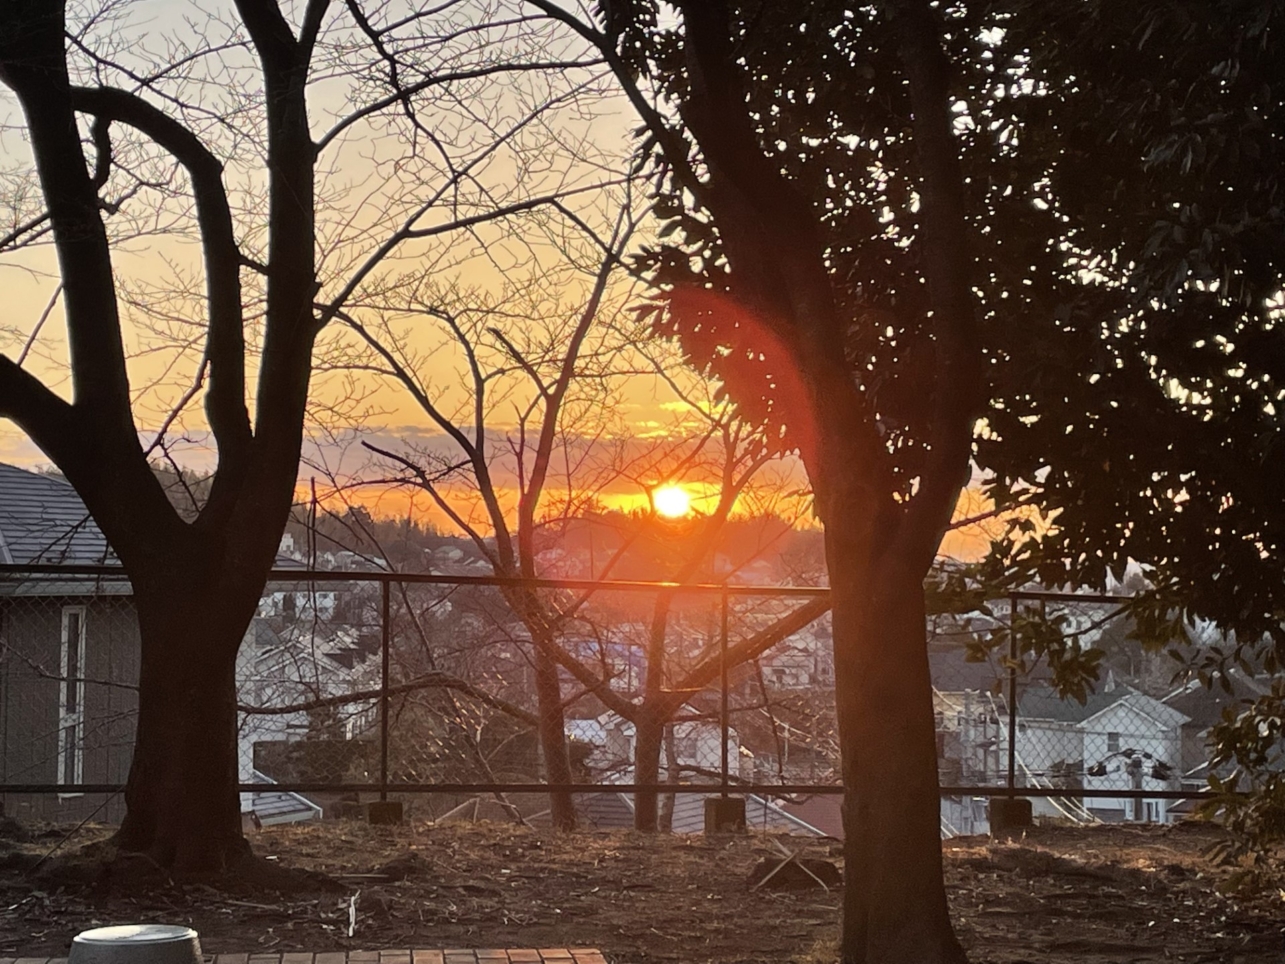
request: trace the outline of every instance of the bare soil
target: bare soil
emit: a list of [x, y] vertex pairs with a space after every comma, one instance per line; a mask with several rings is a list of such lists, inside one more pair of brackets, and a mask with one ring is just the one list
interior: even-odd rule
[[[266, 829], [253, 835], [254, 851], [270, 863], [314, 872], [199, 884], [174, 882], [139, 858], [112, 859], [105, 828], [85, 828], [33, 871], [32, 865], [65, 837], [65, 829], [10, 830], [0, 841], [0, 957], [65, 955], [73, 934], [92, 926], [129, 921], [184, 922], [197, 929], [207, 953], [460, 946], [495, 947], [597, 946], [612, 962], [827, 963], [836, 959], [840, 895], [836, 889], [778, 890], [752, 886], [780, 857], [772, 838], [758, 834], [727, 839], [607, 833], [565, 835], [492, 823], [374, 827], [359, 823], [331, 822], [311, 826]], [[949, 893], [958, 931], [974, 962], [1064, 964], [1158, 962], [1279, 963], [1285, 956], [1285, 891], [1227, 896], [1217, 890], [1231, 872], [1202, 855], [1220, 832], [1211, 826], [1038, 828], [1017, 839], [960, 838], [944, 843]], [[775, 840], [804, 857], [839, 862], [836, 842], [781, 836]]]

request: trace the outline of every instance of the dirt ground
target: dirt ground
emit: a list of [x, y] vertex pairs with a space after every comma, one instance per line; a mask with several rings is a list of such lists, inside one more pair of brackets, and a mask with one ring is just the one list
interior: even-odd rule
[[[104, 827], [83, 830], [31, 875], [32, 855], [44, 855], [66, 835], [56, 828], [12, 830], [0, 841], [0, 957], [64, 955], [75, 932], [92, 926], [129, 921], [185, 922], [197, 929], [207, 953], [460, 946], [597, 946], [616, 964], [662, 962], [833, 962], [840, 893], [821, 889], [782, 891], [751, 887], [778, 854], [771, 838], [757, 835], [722, 840], [615, 833], [558, 834], [491, 823], [371, 827], [361, 823], [331, 822], [312, 826], [262, 830], [253, 837], [255, 852], [279, 863], [326, 873], [334, 880], [282, 896], [262, 888], [233, 890], [171, 883], [152, 869], [135, 867], [88, 879], [74, 848], [107, 836]], [[1285, 891], [1228, 898], [1216, 890], [1229, 872], [1201, 856], [1219, 831], [1203, 825], [1166, 828], [1038, 828], [1017, 839], [958, 838], [944, 844], [950, 899], [958, 930], [974, 962], [1064, 964], [1135, 962], [1280, 962], [1285, 956]], [[806, 856], [837, 861], [836, 843], [781, 836], [775, 839]]]

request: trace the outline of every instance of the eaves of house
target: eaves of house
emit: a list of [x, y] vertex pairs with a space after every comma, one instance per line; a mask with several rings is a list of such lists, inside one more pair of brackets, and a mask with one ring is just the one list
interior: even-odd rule
[[1080, 724], [1124, 699], [1128, 691], [1122, 687], [1090, 693], [1084, 705], [1073, 699], [1064, 698], [1052, 685], [1042, 684], [1025, 688], [1018, 700], [1018, 719], [1025, 721], [1048, 721], [1061, 723]]
[[1139, 691], [1126, 687], [1126, 696], [1104, 707], [1083, 720], [1082, 725], [1087, 726], [1094, 720], [1117, 706], [1122, 705], [1139, 715], [1149, 720], [1161, 729], [1177, 729], [1191, 720], [1187, 715]]
[[[634, 808], [632, 796], [626, 793], [599, 792], [574, 795], [573, 802], [582, 824], [595, 830], [628, 830], [634, 827]], [[803, 819], [788, 812], [780, 805], [761, 796], [751, 794], [745, 796], [747, 829], [770, 832], [780, 832], [819, 837], [828, 835]], [[702, 834], [704, 830], [704, 801], [719, 794], [713, 792], [708, 794], [692, 793], [676, 794], [672, 813], [671, 831], [675, 834]], [[534, 824], [545, 825], [549, 817], [545, 813], [531, 819]]]
[[251, 783], [264, 785], [264, 789], [241, 793], [241, 813], [246, 814], [253, 812], [262, 826], [304, 822], [321, 819], [323, 812], [320, 806], [298, 793], [275, 789], [276, 782], [257, 770], [252, 770]]

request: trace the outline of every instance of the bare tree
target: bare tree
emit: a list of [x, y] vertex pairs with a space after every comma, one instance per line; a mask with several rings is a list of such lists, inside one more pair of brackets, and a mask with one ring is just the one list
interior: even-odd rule
[[[406, 339], [393, 334], [386, 316], [375, 327], [359, 319], [357, 312], [344, 314], [345, 324], [364, 341], [373, 359], [366, 369], [384, 374], [405, 388], [432, 423], [454, 442], [454, 451], [428, 467], [404, 455], [371, 445], [373, 451], [409, 470], [411, 481], [425, 491], [456, 528], [471, 538], [497, 576], [535, 578], [537, 512], [549, 482], [565, 419], [603, 400], [611, 358], [593, 378], [576, 378], [587, 355], [604, 353], [600, 344], [590, 351], [590, 338], [611, 277], [635, 225], [628, 202], [621, 207], [604, 257], [593, 274], [583, 307], [568, 324], [542, 328], [543, 338], [531, 336], [541, 325], [524, 321], [521, 343], [510, 337], [501, 324], [513, 310], [503, 302], [477, 305], [471, 310], [441, 307], [414, 281], [403, 307], [440, 322], [464, 360], [465, 400], [458, 411], [449, 411], [427, 385], [424, 373]], [[551, 793], [551, 812], [555, 827], [572, 830], [576, 822], [568, 785], [573, 781], [565, 732], [565, 714], [556, 658], [556, 620], [534, 587], [512, 585], [502, 591], [531, 634], [540, 741], [548, 781], [565, 788]], [[496, 441], [490, 423], [498, 403], [510, 406], [518, 428], [502, 445], [517, 466], [516, 522], [512, 522], [497, 474]], [[481, 506], [481, 521], [467, 516], [445, 494], [442, 484], [466, 476]], [[504, 378], [514, 373], [533, 390], [516, 396]], [[385, 307], [396, 288], [380, 295]], [[592, 385], [590, 398], [583, 397], [584, 386]]]
[[[15, 422], [66, 475], [111, 543], [131, 578], [143, 638], [137, 738], [118, 843], [179, 871], [216, 871], [249, 852], [241, 833], [237, 792], [235, 656], [271, 568], [294, 494], [318, 332], [393, 258], [425, 255], [432, 242], [465, 231], [478, 242], [488, 222], [575, 196], [594, 177], [514, 168], [504, 153], [591, 78], [574, 62], [535, 56], [559, 46], [547, 31], [515, 32], [511, 20], [476, 5], [449, 3], [382, 24], [357, 1], [299, 3], [294, 24], [275, 0], [238, 0], [231, 22], [209, 19], [207, 32], [155, 51], [119, 3], [83, 9], [43, 0], [16, 0], [0, 9], [0, 79], [18, 99], [45, 209], [15, 217], [17, 240], [50, 237], [57, 255], [71, 375], [71, 401], [58, 395], [23, 364], [29, 353], [0, 357], [0, 415]], [[178, 346], [191, 353], [190, 385], [173, 400], [173, 417], [149, 426], [137, 390], [142, 371], [127, 358], [127, 307], [141, 304], [118, 279], [113, 254], [123, 244], [104, 219], [123, 204], [152, 215], [156, 230], [175, 228], [200, 242], [202, 285], [150, 311], [170, 324]], [[186, 518], [173, 508], [152, 470], [139, 432], [160, 427], [159, 440], [198, 398], [219, 459], [204, 502]], [[384, 135], [367, 157], [345, 141], [361, 125]], [[508, 77], [534, 78], [487, 98], [477, 85]], [[314, 129], [310, 103], [335, 106], [324, 131]], [[415, 49], [423, 70], [406, 65], [403, 49]], [[347, 162], [356, 170], [346, 187], [337, 172]], [[174, 172], [157, 178], [147, 166]]]
[[[689, 397], [670, 359], [637, 347], [638, 330], [617, 320], [629, 294], [610, 290], [633, 228], [628, 203], [620, 208], [613, 231], [601, 237], [588, 223], [581, 253], [567, 259], [590, 264], [597, 253], [583, 303], [574, 314], [543, 302], [543, 284], [494, 299], [394, 285], [344, 317], [370, 348], [362, 370], [380, 373], [403, 387], [451, 443], [448, 451], [370, 446], [410, 484], [425, 491], [458, 530], [470, 538], [496, 575], [515, 578], [557, 575], [542, 564], [542, 550], [557, 528], [573, 523], [608, 484], [631, 477], [646, 494], [672, 479], [706, 477], [717, 495], [655, 576], [682, 583], [709, 573], [712, 554], [734, 509], [771, 458], [763, 437], [736, 419], [733, 409], [708, 397]], [[638, 698], [615, 688], [611, 660], [590, 658], [566, 641], [573, 628], [598, 631], [588, 605], [595, 593], [551, 594], [527, 586], [506, 586], [502, 593], [529, 634], [547, 779], [565, 788], [551, 793], [553, 823], [567, 829], [574, 825], [561, 672], [636, 728], [636, 782], [657, 785], [663, 732], [694, 693], [718, 679], [722, 659], [714, 646], [680, 670], [667, 657], [667, 633], [675, 592], [659, 591], [647, 623], [646, 678]], [[649, 374], [659, 378], [695, 419], [672, 439], [622, 443], [612, 440], [611, 403], [621, 379]], [[427, 384], [425, 356], [412, 350], [410, 333], [397, 319], [436, 319], [463, 363], [463, 392], [448, 404], [449, 390]], [[737, 643], [728, 656], [732, 667], [755, 658], [823, 613], [829, 602], [820, 598], [803, 605]], [[606, 579], [655, 516], [646, 516], [620, 537], [614, 553], [591, 574]], [[636, 826], [657, 830], [657, 792], [648, 789], [637, 794]], [[471, 492], [478, 517], [460, 505], [459, 489]], [[512, 478], [517, 493], [506, 502], [505, 483]]]

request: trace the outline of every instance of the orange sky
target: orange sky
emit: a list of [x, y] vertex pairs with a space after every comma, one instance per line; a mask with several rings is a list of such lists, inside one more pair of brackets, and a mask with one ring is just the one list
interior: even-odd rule
[[[337, 225], [351, 229], [358, 240], [351, 251], [327, 235], [326, 266], [338, 277], [357, 263], [391, 191], [378, 180], [399, 146], [375, 129], [336, 146], [325, 158], [334, 171], [320, 188], [330, 206], [326, 231]], [[191, 383], [200, 357], [199, 343], [178, 351], [164, 334], [127, 320], [126, 338], [140, 434], [146, 438]], [[0, 350], [14, 358], [21, 352], [57, 287], [57, 269], [51, 246], [39, 246], [0, 258], [0, 282], [6, 294], [0, 309]], [[669, 385], [655, 376], [637, 375], [621, 380], [600, 420], [613, 433], [644, 447], [650, 438], [658, 447], [690, 430], [688, 411]], [[145, 293], [200, 285], [200, 249], [187, 237], [148, 234], [113, 247], [114, 266], [122, 288]], [[506, 284], [506, 265], [478, 237], [464, 236], [462, 248], [441, 244], [410, 249], [389, 270], [432, 272], [445, 289], [476, 289], [489, 298]], [[359, 401], [345, 417], [377, 440], [419, 439], [431, 447], [442, 437], [405, 393], [367, 378], [358, 384]], [[446, 405], [467, 412], [467, 397], [458, 391], [461, 365], [458, 353], [441, 349], [441, 334], [426, 326], [408, 335], [423, 364], [422, 379]], [[592, 134], [595, 150], [625, 152], [632, 115], [624, 105], [605, 102], [588, 122], [573, 111], [556, 120], [564, 134]], [[61, 309], [55, 304], [28, 354], [26, 366], [59, 393], [68, 394]], [[774, 466], [772, 480], [742, 500], [741, 512], [761, 511], [772, 502], [767, 489], [792, 492], [778, 510], [804, 525], [812, 523], [805, 510], [806, 477], [796, 460], [787, 459]], [[627, 472], [600, 481], [593, 489], [603, 507], [629, 511], [647, 505], [645, 486], [661, 482], [663, 466], [654, 466], [638, 477]], [[420, 513], [447, 529], [446, 519], [421, 494], [413, 500], [406, 490], [386, 487], [358, 489], [350, 496], [384, 515]], [[212, 468], [213, 456], [201, 440], [206, 435], [199, 398], [176, 424], [176, 433], [192, 440], [173, 449], [180, 463], [199, 471]], [[555, 261], [576, 254], [563, 238], [528, 243], [531, 235], [517, 238], [519, 270], [538, 276], [556, 268]], [[312, 431], [307, 456], [347, 479], [356, 470], [347, 449], [324, 431]], [[0, 422], [0, 461], [31, 467], [49, 463], [10, 423]], [[478, 175], [492, 192], [513, 192], [519, 157], [499, 157]], [[990, 526], [949, 533], [942, 551], [970, 558], [984, 550]], [[355, 393], [343, 374], [322, 374], [316, 378], [314, 394], [322, 409]], [[0, 130], [0, 159], [16, 171], [31, 163], [25, 143], [11, 130]], [[675, 478], [691, 492], [696, 511], [708, 508], [716, 494], [709, 472]], [[317, 130], [328, 127], [327, 113], [338, 112], [344, 92], [322, 88], [310, 100]], [[225, 179], [246, 197], [254, 196], [256, 172], [239, 161], [229, 164]], [[174, 301], [170, 311], [197, 324], [180, 323], [168, 334], [199, 335], [201, 311]], [[184, 29], [168, 12], [147, 9], [146, 29], [159, 39], [167, 28]], [[478, 518], [466, 490], [448, 487], [452, 505], [471, 518]], [[961, 502], [959, 517], [973, 516], [984, 509], [979, 493], [969, 491]], [[576, 305], [577, 286], [558, 282], [559, 304]], [[584, 217], [605, 217], [597, 199], [580, 201]], [[585, 173], [568, 168], [530, 176], [575, 179]], [[515, 483], [512, 473], [499, 484], [504, 498], [514, 499]], [[301, 495], [318, 471], [305, 465], [301, 472]], [[508, 252], [512, 239], [493, 234], [497, 251]], [[0, 114], [16, 110], [11, 100], [0, 91]], [[510, 427], [498, 413], [494, 424], [499, 431]], [[601, 156], [585, 166], [600, 174]], [[250, 237], [258, 228], [248, 221], [241, 228]], [[318, 487], [325, 492], [330, 484], [322, 472]]]
[[[378, 517], [406, 518], [408, 514], [419, 521], [428, 521], [446, 533], [457, 531], [451, 522], [424, 492], [404, 487], [375, 486], [338, 495], [321, 480], [317, 481], [318, 500], [331, 506], [332, 511], [342, 511], [346, 504], [362, 504]], [[943, 556], [970, 561], [980, 559], [989, 548], [990, 541], [1003, 537], [1004, 520], [996, 518], [987, 518], [947, 532], [939, 552]], [[597, 502], [605, 509], [627, 512], [647, 511], [648, 501], [645, 491], [622, 484], [597, 494]], [[490, 532], [485, 516], [474, 494], [458, 489], [447, 489], [447, 499], [453, 508], [481, 531]], [[808, 510], [806, 493], [781, 500], [778, 513], [802, 528], [819, 525]], [[689, 493], [693, 512], [708, 511], [717, 499], [717, 489], [707, 482], [694, 482], [680, 478], [674, 481]], [[992, 505], [976, 487], [963, 491], [955, 515], [956, 520], [967, 520], [986, 514]], [[791, 475], [796, 491], [806, 487], [806, 476], [796, 458], [786, 458], [777, 471]], [[752, 494], [738, 505], [737, 514], [754, 515], [763, 503]], [[503, 486], [498, 494], [506, 507], [516, 504], [517, 490], [511, 486]], [[306, 481], [299, 488], [300, 503], [309, 502], [311, 487]]]

